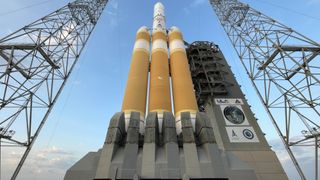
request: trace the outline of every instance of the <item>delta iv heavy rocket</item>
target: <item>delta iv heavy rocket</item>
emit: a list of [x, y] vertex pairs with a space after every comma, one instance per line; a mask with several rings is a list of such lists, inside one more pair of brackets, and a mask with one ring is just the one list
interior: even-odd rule
[[[166, 28], [165, 7], [159, 2], [154, 5], [153, 25], [151, 32], [144, 26], [137, 31], [122, 107], [122, 111], [115, 114], [110, 121], [106, 139], [102, 149], [96, 152], [90, 152], [70, 168], [65, 175], [65, 180], [82, 180], [93, 179], [97, 180], [118, 179], [198, 179], [263, 180], [271, 179], [282, 180], [287, 178], [275, 154], [270, 148], [263, 135], [226, 61], [216, 45], [206, 43], [196, 43], [189, 45], [187, 53], [181, 30], [176, 27]], [[201, 102], [202, 112], [199, 112], [198, 101], [198, 96], [205, 97], [205, 103]]]
[[[148, 112], [156, 112], [158, 117], [159, 125], [159, 130], [161, 133], [162, 120], [164, 112], [172, 112], [171, 96], [170, 92], [170, 74], [171, 72], [172, 83], [172, 90], [173, 94], [177, 133], [181, 134], [181, 112], [190, 112], [193, 126], [195, 128], [195, 118], [197, 110], [198, 109], [187, 58], [184, 42], [180, 30], [176, 27], [172, 27], [169, 31], [169, 35], [168, 37], [166, 26], [164, 10], [164, 6], [160, 3], [156, 3], [154, 10], [152, 34], [152, 49], [151, 54], [150, 77]], [[126, 130], [132, 112], [140, 112], [140, 133], [144, 134], [144, 119], [146, 106], [149, 64], [150, 36], [147, 27], [141, 27], [138, 31], [134, 47], [129, 75], [123, 103], [122, 110], [125, 114]], [[170, 63], [171, 71], [169, 69], [169, 59], [168, 42], [170, 45]]]

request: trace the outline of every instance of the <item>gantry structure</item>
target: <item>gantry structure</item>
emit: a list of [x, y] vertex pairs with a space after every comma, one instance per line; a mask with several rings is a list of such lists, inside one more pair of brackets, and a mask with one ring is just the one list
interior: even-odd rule
[[11, 179], [16, 179], [19, 172], [31, 149], [50, 113], [77, 62], [82, 51], [86, 43], [106, 5], [109, 0], [76, 0], [40, 19], [1, 39], [0, 40], [0, 125], [0, 138], [2, 146], [14, 146], [23, 147], [25, 150], [15, 171]]
[[235, 49], [257, 93], [270, 117], [275, 128], [281, 139], [301, 178], [305, 180], [305, 175], [294, 151], [294, 146], [314, 147], [315, 157], [315, 177], [318, 178], [318, 159], [319, 137], [320, 113], [319, 102], [320, 104], [320, 69], [319, 62], [320, 44], [299, 33], [287, 26], [250, 7], [249, 5], [242, 3], [237, 0], [209, 0], [219, 20]]

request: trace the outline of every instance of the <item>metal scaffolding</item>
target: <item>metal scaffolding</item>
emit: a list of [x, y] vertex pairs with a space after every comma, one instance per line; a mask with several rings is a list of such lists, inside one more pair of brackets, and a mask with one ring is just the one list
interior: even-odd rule
[[192, 78], [196, 95], [198, 107], [199, 107], [199, 111], [204, 112], [205, 110], [205, 105], [209, 97], [214, 97], [220, 95], [225, 95], [228, 93], [227, 86], [231, 86], [230, 82], [226, 82], [225, 76], [227, 73], [224, 69], [224, 65], [219, 61], [223, 60], [222, 55], [218, 46], [211, 42], [201, 41], [197, 41], [188, 45], [187, 52]]
[[28, 25], [0, 40], [0, 138], [2, 146], [16, 146], [25, 148], [24, 153], [11, 179], [16, 179], [18, 174], [34, 143], [46, 121], [50, 112], [53, 107], [77, 61], [86, 43], [106, 5], [109, 0], [77, 0], [46, 16]]
[[288, 27], [242, 3], [236, 0], [210, 0], [211, 4], [234, 47], [250, 79], [273, 123], [301, 178], [306, 179], [303, 171], [292, 147], [297, 146], [310, 146], [314, 147], [315, 157], [315, 179], [318, 179], [318, 160], [320, 112], [319, 106], [320, 100], [320, 69], [319, 62], [320, 44], [308, 38]]

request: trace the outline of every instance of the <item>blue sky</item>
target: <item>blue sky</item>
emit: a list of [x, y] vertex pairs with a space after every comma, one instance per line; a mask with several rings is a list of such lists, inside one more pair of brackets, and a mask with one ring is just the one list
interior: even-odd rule
[[[89, 151], [95, 151], [102, 147], [107, 130], [109, 120], [114, 113], [120, 111], [136, 31], [141, 26], [145, 25], [150, 27], [152, 23], [153, 6], [157, 0], [110, 0], [76, 67], [36, 143], [20, 175], [20, 179], [26, 180], [31, 179], [61, 179], [67, 169]], [[277, 136], [270, 122], [262, 108], [253, 89], [233, 48], [217, 19], [207, 0], [161, 0], [166, 8], [167, 27], [178, 26], [182, 31], [187, 42], [202, 40], [212, 41], [219, 45], [249, 100], [263, 130], [267, 134], [267, 138], [276, 151], [292, 180], [297, 178], [291, 165], [282, 149]], [[320, 0], [307, 0], [303, 1], [297, 0], [269, 0], [269, 2], [298, 12], [290, 11], [271, 5], [262, 0], [243, 0], [243, 2], [283, 23], [320, 43], [319, 29], [320, 25]], [[40, 5], [16, 11], [29, 5], [44, 2], [44, 0], [34, 0], [30, 1], [20, 0], [3, 1], [0, 7], [0, 37], [10, 33], [39, 18], [67, 4], [69, 0], [52, 0]], [[4, 161], [2, 178], [7, 179], [15, 164], [20, 151], [16, 149], [4, 149], [3, 154]], [[308, 159], [305, 164], [305, 168], [311, 168], [310, 152], [304, 149], [298, 149], [302, 158]], [[301, 15], [297, 12], [319, 18], [316, 19]]]

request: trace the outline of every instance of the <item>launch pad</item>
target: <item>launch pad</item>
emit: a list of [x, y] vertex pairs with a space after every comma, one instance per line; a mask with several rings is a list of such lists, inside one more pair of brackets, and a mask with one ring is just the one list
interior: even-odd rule
[[[192, 125], [190, 113], [181, 113], [182, 133], [177, 137], [175, 119], [172, 113], [166, 112], [163, 115], [162, 133], [159, 132], [158, 116], [156, 112], [148, 113], [146, 120], [145, 132], [144, 136], [139, 134], [139, 124], [140, 114], [132, 111], [127, 133], [125, 129], [125, 117], [123, 112], [115, 113], [110, 122], [106, 139], [103, 148], [96, 152], [90, 152], [67, 171], [65, 180], [98, 179], [228, 179], [265, 180], [269, 179], [278, 180], [288, 179], [280, 164], [275, 154], [270, 148], [253, 115], [227, 63], [218, 47], [211, 42], [196, 42], [189, 45], [187, 49], [191, 72], [199, 106], [202, 112], [197, 113], [196, 117], [195, 130]], [[231, 122], [225, 118], [225, 110], [229, 107], [239, 107], [245, 118], [243, 122]]]
[[[178, 139], [176, 135], [174, 116], [170, 113], [164, 113], [162, 131], [161, 135], [158, 130], [158, 122], [157, 113], [148, 113], [145, 135], [144, 137], [139, 136], [139, 113], [132, 112], [127, 134], [124, 133], [124, 113], [116, 113], [111, 120], [103, 149], [98, 152], [88, 154], [68, 171], [65, 179], [76, 179], [86, 177], [89, 179], [213, 179], [239, 179], [240, 176], [244, 179], [256, 179], [254, 171], [240, 159], [231, 154], [227, 154], [219, 149], [214, 138], [212, 126], [210, 121], [205, 113], [197, 113], [196, 128], [195, 133], [193, 130], [189, 113], [182, 113], [182, 135]], [[93, 169], [83, 169], [91, 166], [89, 164], [97, 166]]]
[[[121, 110], [111, 120], [105, 144], [100, 150], [88, 154], [68, 170], [64, 179], [208, 179], [288, 179], [278, 159], [270, 148], [231, 70], [218, 46], [213, 43], [200, 41], [189, 44], [183, 40], [183, 33], [176, 27], [166, 28], [165, 7], [160, 3], [155, 4], [152, 27], [143, 26], [138, 30], [133, 50], [129, 74]], [[250, 80], [272, 123], [301, 179], [310, 179], [310, 168], [302, 168], [301, 152], [292, 147], [314, 147], [314, 178], [318, 179], [319, 117], [320, 112], [319, 105], [319, 68], [318, 64], [320, 44], [312, 40], [270, 17], [237, 0], [209, 0], [212, 7], [238, 55], [239, 59]], [[0, 146], [26, 148], [10, 179], [16, 179], [27, 157], [36, 141], [61, 93], [106, 5], [109, 0], [74, 0], [61, 8], [31, 23], [1, 39], [0, 48], [2, 99], [0, 99], [0, 138], [3, 142]]]

